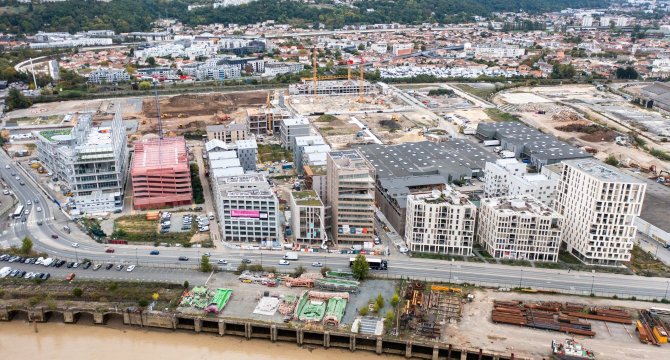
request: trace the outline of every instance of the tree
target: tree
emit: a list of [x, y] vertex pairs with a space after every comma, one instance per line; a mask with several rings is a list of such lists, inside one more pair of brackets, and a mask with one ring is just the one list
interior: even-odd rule
[[292, 276], [296, 278], [301, 276], [302, 274], [306, 272], [306, 270], [303, 266], [300, 266], [296, 267]]
[[355, 259], [351, 267], [352, 268], [352, 272], [355, 278], [359, 280], [364, 280], [368, 274], [370, 269], [369, 264], [365, 256], [361, 254], [358, 254]]
[[632, 66], [629, 66], [625, 68], [620, 67], [616, 69], [615, 74], [616, 78], [619, 79], [637, 79], [639, 74], [638, 73]]
[[143, 90], [144, 91], [149, 90], [153, 87], [152, 86], [151, 82], [147, 81], [141, 81], [138, 86], [139, 90]]
[[32, 247], [33, 245], [32, 240], [28, 237], [27, 236], [22, 240], [21, 253], [24, 254], [28, 254], [32, 251]]
[[378, 304], [379, 309], [382, 309], [384, 307], [385, 303], [384, 299], [381, 293], [379, 293], [375, 302], [377, 306]]
[[320, 271], [322, 275], [322, 276], [326, 276], [327, 273], [331, 271], [331, 268], [327, 267], [323, 267], [323, 269], [322, 267]]
[[185, 282], [184, 280], [183, 287], [184, 289], [188, 289], [190, 286], [189, 282], [186, 280]]
[[365, 45], [362, 43], [360, 43], [357, 48], [357, 49], [361, 51], [364, 50], [365, 50]]
[[552, 70], [551, 77], [557, 79], [569, 79], [575, 76], [576, 72], [575, 67], [571, 64], [564, 64], [554, 63]]
[[200, 267], [200, 271], [203, 272], [211, 272], [212, 270], [212, 266], [209, 261], [209, 257], [204, 255], [201, 258]]
[[391, 300], [391, 304], [394, 308], [395, 307], [398, 305], [399, 301], [399, 295], [396, 291], [393, 296]]
[[359, 310], [359, 314], [362, 316], [366, 316], [367, 315], [369, 311], [368, 307], [364, 307]]
[[145, 61], [149, 66], [154, 67], [156, 65], [156, 61], [154, 57], [148, 57]]
[[147, 306], [148, 306], [148, 301], [145, 299], [140, 299], [138, 302], [138, 306], [143, 308]]
[[113, 239], [121, 239], [127, 236], [128, 234], [124, 229], [120, 228], [118, 228], [112, 232], [111, 237]]
[[6, 99], [6, 104], [8, 112], [9, 111], [17, 109], [22, 109], [30, 107], [33, 103], [23, 95], [19, 90], [15, 88], [11, 88]]
[[605, 160], [604, 162], [609, 165], [613, 166], [618, 167], [620, 166], [620, 162], [618, 161], [614, 155], [609, 155]]
[[82, 296], [83, 294], [83, 290], [80, 288], [74, 288], [72, 291], [73, 296], [74, 296], [78, 298]]

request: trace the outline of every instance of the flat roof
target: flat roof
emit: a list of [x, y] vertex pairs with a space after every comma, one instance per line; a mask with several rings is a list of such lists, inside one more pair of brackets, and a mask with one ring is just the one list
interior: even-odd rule
[[324, 206], [316, 191], [312, 190], [305, 190], [303, 191], [295, 191], [291, 192], [291, 195], [294, 199], [296, 204], [306, 206]]
[[530, 196], [506, 196], [502, 197], [486, 198], [481, 199], [481, 207], [492, 207], [496, 212], [503, 213], [510, 213], [523, 214], [527, 213], [536, 215], [545, 216], [562, 217], [559, 213], [554, 210], [534, 197]]
[[466, 139], [455, 139], [449, 141], [438, 143], [426, 141], [393, 145], [383, 145], [377, 144], [360, 146], [358, 149], [374, 167], [378, 178], [399, 177], [437, 174], [463, 173], [483, 170], [486, 162], [495, 162], [496, 158], [491, 152], [485, 150], [481, 145]]
[[151, 168], [157, 168], [181, 166], [188, 166], [188, 158], [186, 148], [186, 143], [184, 137], [173, 137], [171, 138], [142, 140], [134, 144], [134, 154], [132, 164], [132, 169], [135, 170]]
[[644, 182], [630, 175], [624, 173], [612, 166], [603, 163], [595, 159], [579, 159], [575, 160], [569, 160], [563, 161], [565, 164], [577, 169], [599, 180], [607, 182], [619, 182], [641, 184], [645, 184]]

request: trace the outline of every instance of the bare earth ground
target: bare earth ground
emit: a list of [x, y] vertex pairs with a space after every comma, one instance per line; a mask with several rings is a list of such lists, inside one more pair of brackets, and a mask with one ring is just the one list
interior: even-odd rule
[[[570, 336], [556, 332], [503, 324], [493, 324], [490, 319], [494, 300], [554, 301], [571, 302], [603, 306], [615, 306], [639, 309], [652, 307], [652, 303], [644, 302], [589, 298], [585, 297], [514, 293], [489, 290], [478, 290], [474, 292], [475, 300], [464, 307], [462, 320], [457, 324], [448, 325], [444, 340], [450, 343], [493, 351], [536, 359], [548, 357], [552, 339], [561, 340]], [[575, 336], [578, 341], [595, 352], [597, 359], [667, 359], [668, 348], [642, 344], [637, 337], [634, 325], [615, 324], [589, 320], [596, 334], [594, 338]]]

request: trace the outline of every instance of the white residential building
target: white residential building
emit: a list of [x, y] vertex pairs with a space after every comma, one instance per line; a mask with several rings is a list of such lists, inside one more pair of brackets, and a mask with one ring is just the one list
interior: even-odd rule
[[554, 208], [565, 217], [563, 242], [567, 244], [567, 250], [585, 263], [600, 265], [619, 265], [630, 260], [635, 235], [637, 228], [633, 224], [635, 217], [639, 217], [646, 188], [645, 183], [595, 159], [565, 160], [560, 171], [561, 178], [558, 184]]
[[282, 74], [291, 73], [296, 73], [301, 71], [304, 69], [304, 65], [300, 63], [286, 62], [273, 62], [269, 63], [266, 63], [264, 69], [264, 76], [274, 76]]
[[474, 53], [475, 57], [503, 58], [515, 58], [523, 56], [525, 53], [525, 49], [520, 47], [516, 45], [507, 45], [500, 43], [502, 44], [479, 44], [474, 46]]
[[89, 73], [88, 78], [88, 83], [95, 83], [99, 84], [104, 83], [116, 83], [121, 82], [130, 81], [130, 76], [125, 69], [118, 69], [102, 68]]
[[468, 256], [472, 255], [475, 230], [476, 208], [474, 204], [470, 202], [466, 196], [445, 184], [446, 189], [442, 191], [435, 190], [427, 194], [407, 195], [405, 231], [405, 240], [408, 248], [414, 252], [420, 252]]
[[[315, 135], [311, 136], [300, 136], [295, 138], [295, 146], [293, 150], [294, 156], [294, 168], [298, 174], [303, 174], [304, 156], [306, 154], [314, 154], [320, 152], [326, 152], [330, 151], [330, 147], [320, 135]], [[325, 160], [325, 153], [324, 155], [324, 162]]]
[[381, 42], [373, 43], [371, 45], [370, 50], [379, 54], [386, 54], [388, 51], [388, 44], [384, 41], [385, 42]]
[[507, 159], [498, 159], [495, 163], [487, 162], [485, 166], [485, 175], [484, 196], [489, 197], [514, 196], [521, 195], [532, 196], [547, 205], [551, 205], [554, 198], [557, 181], [557, 179], [551, 179], [545, 173], [535, 174], [527, 172], [527, 164], [520, 162], [513, 158]]
[[307, 190], [303, 191], [295, 191], [290, 193], [291, 215], [290, 223], [292, 231], [292, 235], [295, 241], [303, 244], [316, 245], [324, 244], [327, 239], [325, 227], [325, 207], [318, 195], [314, 190]]
[[280, 129], [280, 136], [282, 145], [285, 149], [292, 150], [295, 148], [296, 137], [310, 136], [310, 127], [309, 122], [306, 118], [302, 117], [293, 117], [291, 118], [286, 118], [281, 120]]
[[533, 261], [540, 261], [557, 262], [562, 230], [564, 226], [562, 216], [533, 197], [527, 196], [513, 196], [482, 199], [478, 217], [477, 239], [487, 252], [497, 259], [519, 259]]
[[412, 43], [397, 43], [392, 45], [392, 53], [395, 57], [396, 56], [408, 55], [412, 53], [414, 48], [414, 44]]

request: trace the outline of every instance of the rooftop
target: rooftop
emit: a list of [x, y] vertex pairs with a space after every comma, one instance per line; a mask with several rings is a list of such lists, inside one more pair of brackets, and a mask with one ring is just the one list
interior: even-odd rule
[[54, 130], [48, 130], [40, 131], [39, 134], [47, 140], [50, 141], [58, 141], [67, 140], [71, 139], [70, 135], [71, 131], [71, 129], [58, 129]]
[[186, 149], [186, 143], [184, 137], [173, 137], [171, 138], [143, 140], [134, 144], [134, 154], [132, 164], [133, 170], [141, 169], [173, 167], [181, 165], [184, 169], [188, 167], [188, 159]]
[[298, 205], [309, 206], [324, 206], [318, 195], [314, 190], [306, 190], [304, 191], [295, 191], [291, 192], [291, 196], [295, 199], [295, 203]]
[[594, 159], [580, 159], [578, 160], [573, 160], [563, 161], [567, 165], [576, 168], [601, 181], [610, 182], [616, 182], [633, 183], [644, 184], [644, 182], [634, 177], [621, 172], [615, 167], [602, 163], [598, 160]]
[[286, 118], [282, 120], [285, 126], [309, 125], [309, 121], [305, 118], [301, 117], [294, 117], [290, 118]]
[[432, 204], [440, 204], [463, 205], [468, 205], [475, 206], [469, 200], [467, 196], [455, 190], [449, 186], [446, 186], [445, 190], [441, 191], [437, 190], [434, 190], [429, 193], [423, 194], [410, 195], [415, 201], [423, 203]]
[[481, 199], [481, 207], [492, 207], [496, 212], [512, 214], [528, 214], [546, 216], [560, 217], [561, 215], [554, 211], [553, 209], [531, 196], [504, 196], [506, 197], [487, 198]]

